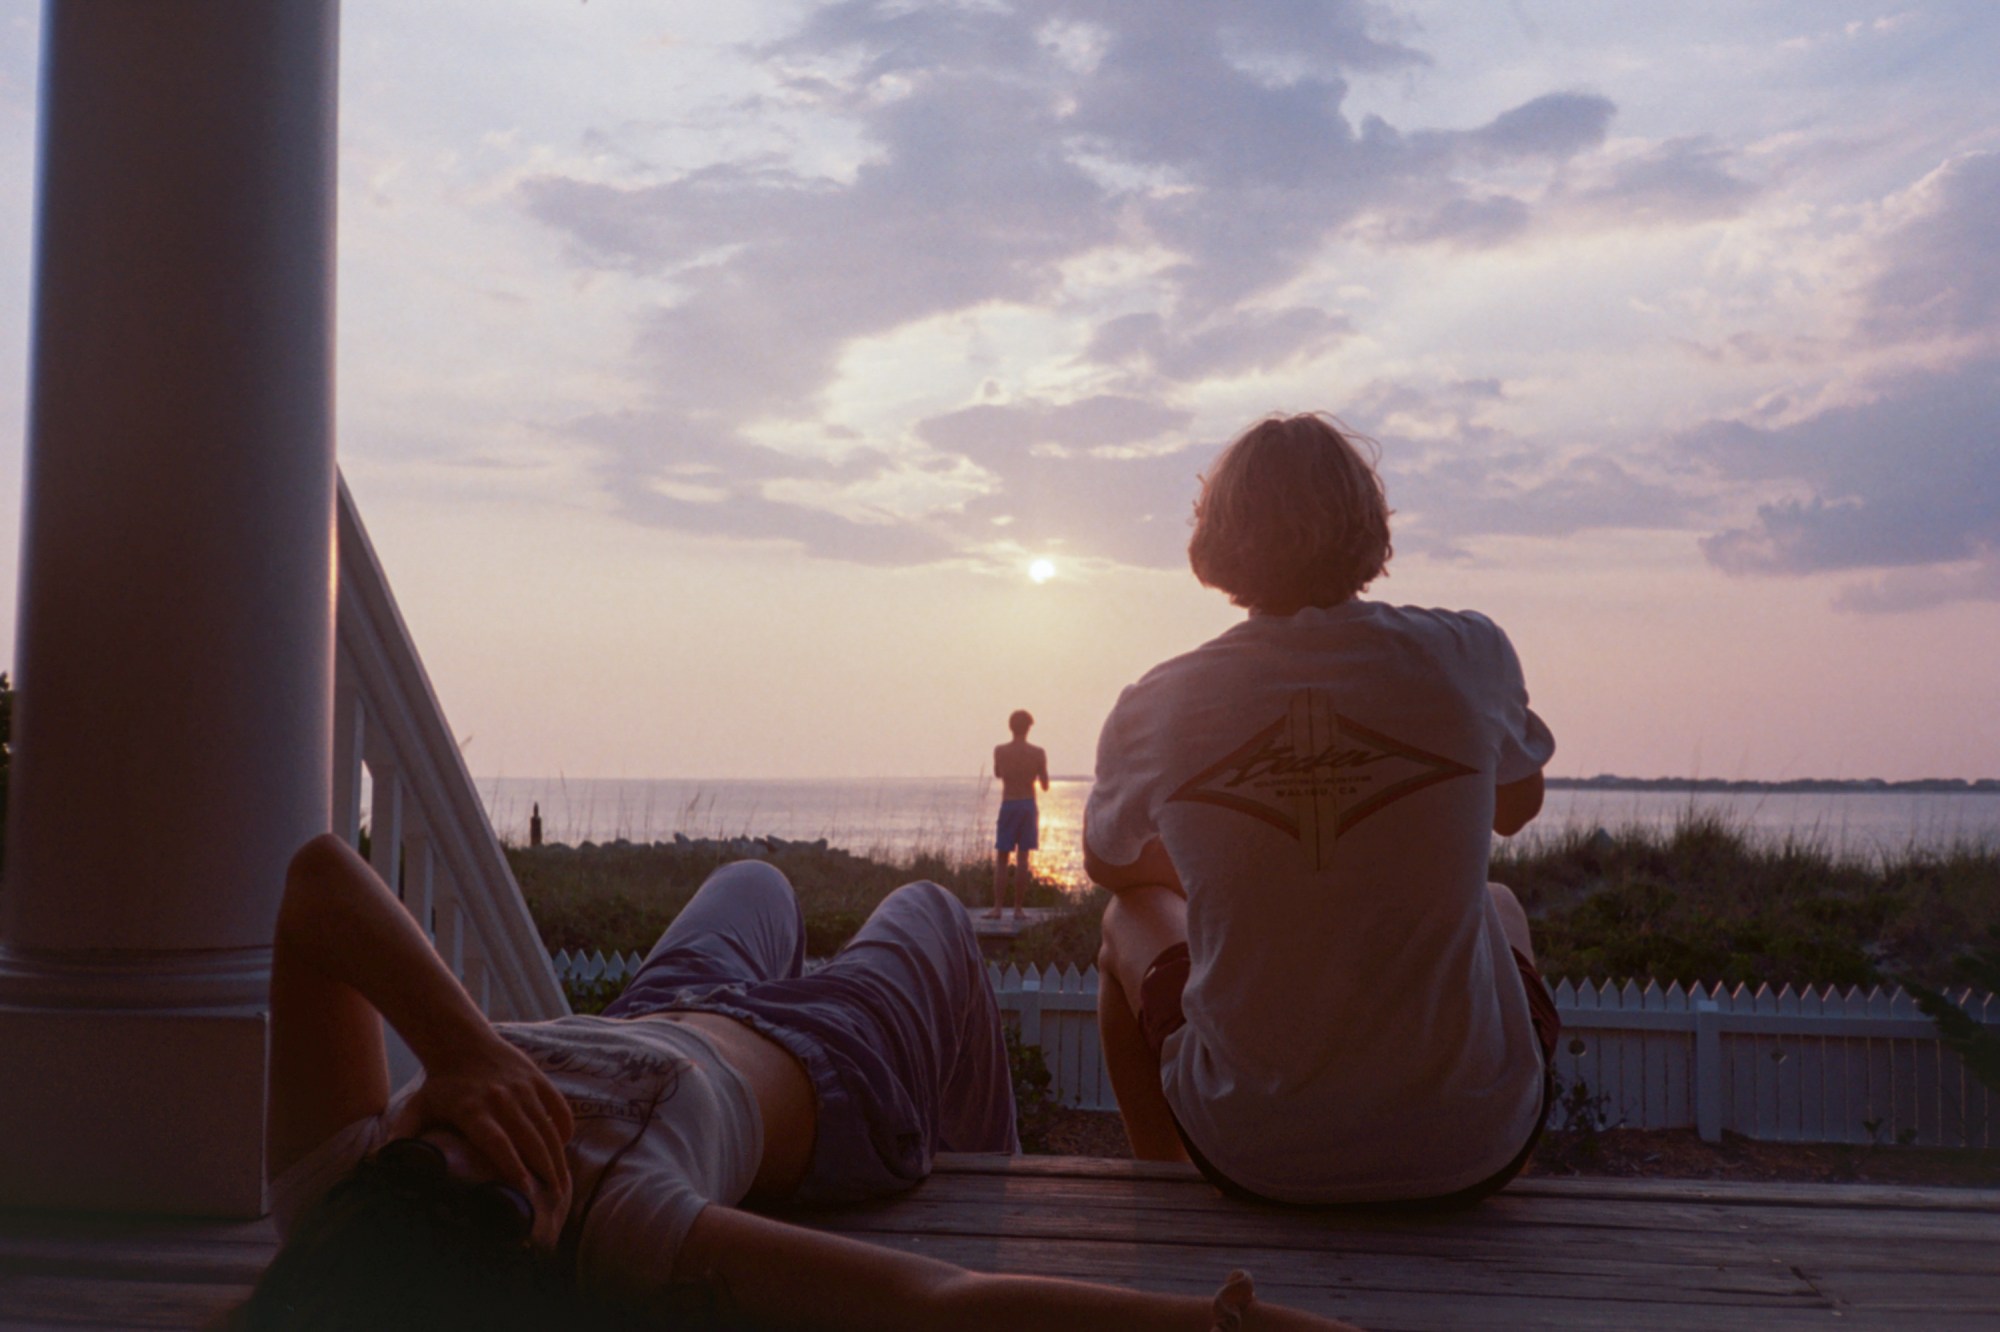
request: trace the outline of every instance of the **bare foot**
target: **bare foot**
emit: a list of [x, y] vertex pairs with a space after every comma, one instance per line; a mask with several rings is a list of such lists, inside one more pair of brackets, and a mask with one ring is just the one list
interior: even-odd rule
[[1027, 913], [1022, 909], [1016, 908], [1014, 912], [1014, 919], [1017, 921], [1023, 921], [1027, 919]]
[[997, 920], [1002, 918], [1002, 910], [997, 907], [983, 913], [983, 919]]

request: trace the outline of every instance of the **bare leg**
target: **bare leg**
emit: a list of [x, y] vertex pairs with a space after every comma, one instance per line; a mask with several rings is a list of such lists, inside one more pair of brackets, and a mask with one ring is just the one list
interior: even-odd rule
[[983, 915], [988, 919], [998, 919], [1002, 917], [1004, 904], [1010, 852], [996, 850], [993, 875], [993, 907]]
[[1032, 852], [1024, 846], [1017, 854], [1013, 887], [1014, 913], [1017, 920], [1025, 917], [1024, 902], [1026, 888], [1031, 879], [1030, 863]]
[[1490, 881], [1487, 886], [1496, 914], [1510, 944], [1532, 962], [1536, 960], [1533, 948], [1529, 919], [1518, 899], [1507, 885]]
[[1136, 1011], [1144, 972], [1163, 950], [1186, 939], [1186, 900], [1166, 887], [1149, 886], [1120, 890], [1106, 908], [1099, 959], [1099, 1024], [1102, 1053], [1135, 1158], [1149, 1160], [1184, 1161], [1188, 1159], [1161, 1086], [1159, 1060], [1146, 1044]]

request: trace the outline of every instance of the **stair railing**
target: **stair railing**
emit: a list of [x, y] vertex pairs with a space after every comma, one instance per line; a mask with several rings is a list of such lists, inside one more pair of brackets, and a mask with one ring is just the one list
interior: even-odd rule
[[339, 578], [334, 695], [334, 829], [352, 844], [361, 845], [364, 786], [368, 787], [367, 852], [372, 865], [428, 930], [440, 954], [486, 1013], [497, 1020], [534, 1020], [567, 1014], [569, 1005], [498, 840], [495, 835], [344, 480], [338, 486]]

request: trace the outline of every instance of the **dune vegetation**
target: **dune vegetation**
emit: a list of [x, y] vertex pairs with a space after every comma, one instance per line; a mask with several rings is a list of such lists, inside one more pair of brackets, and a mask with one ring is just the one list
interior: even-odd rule
[[[1534, 919], [1543, 969], [1550, 977], [1843, 986], [1909, 979], [1936, 986], [1960, 983], [1959, 958], [2000, 938], [2000, 847], [1965, 844], [1939, 849], [1914, 846], [1869, 857], [1842, 856], [1804, 837], [1769, 843], [1717, 816], [1691, 813], [1669, 829], [1559, 831], [1519, 837], [1497, 847], [1491, 873], [1516, 889]], [[813, 843], [733, 838], [509, 849], [509, 858], [548, 946], [644, 952], [708, 873], [721, 863], [749, 854], [774, 861], [796, 885], [808, 924], [808, 951], [821, 956], [839, 947], [886, 891], [913, 878], [935, 879], [976, 909], [990, 900], [991, 865], [924, 854], [897, 864]], [[1019, 936], [998, 959], [1027, 965], [1090, 966], [1106, 895], [1098, 889], [1073, 894], [1037, 883], [1029, 902], [1068, 910]]]

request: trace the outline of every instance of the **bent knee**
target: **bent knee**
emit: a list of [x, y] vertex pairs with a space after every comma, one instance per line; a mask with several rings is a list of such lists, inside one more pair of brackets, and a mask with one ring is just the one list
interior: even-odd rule
[[1136, 976], [1166, 949], [1187, 939], [1185, 899], [1165, 886], [1145, 886], [1118, 891], [1106, 906], [1101, 929], [1099, 956], [1100, 973], [1115, 972], [1123, 976]]
[[286, 869], [286, 883], [291, 884], [310, 879], [319, 879], [342, 871], [351, 864], [352, 850], [345, 841], [332, 832], [323, 832], [306, 841], [292, 856]]
[[715, 869], [704, 882], [704, 888], [712, 884], [724, 886], [733, 893], [753, 892], [781, 895], [789, 900], [793, 895], [792, 886], [783, 872], [767, 861], [747, 859], [730, 862]]
[[976, 959], [982, 957], [970, 914], [962, 901], [947, 889], [931, 880], [919, 880], [901, 885], [886, 896], [871, 915], [905, 931], [934, 936]]
[[1518, 897], [1509, 886], [1502, 883], [1489, 881], [1487, 887], [1495, 912], [1511, 946], [1533, 961], [1535, 957], [1529, 918]]

